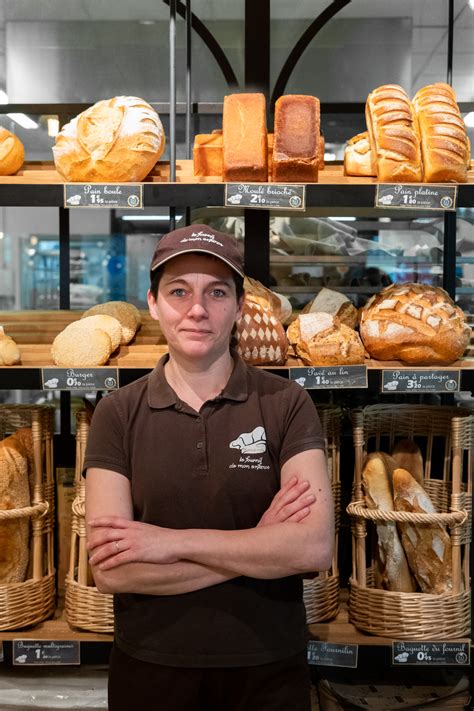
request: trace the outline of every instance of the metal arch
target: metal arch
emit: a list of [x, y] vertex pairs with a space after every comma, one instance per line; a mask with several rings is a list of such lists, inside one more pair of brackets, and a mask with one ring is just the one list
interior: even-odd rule
[[[193, 28], [207, 46], [220, 68], [229, 87], [233, 91], [240, 90], [240, 87], [232, 67], [223, 50], [213, 35], [197, 16], [191, 12], [191, 23]], [[179, 0], [178, 0], [176, 10], [181, 17], [185, 18], [186, 14], [186, 6]], [[163, 0], [164, 3], [169, 6], [171, 0]]]
[[270, 104], [271, 112], [273, 112], [276, 100], [284, 93], [287, 83], [294, 68], [309, 44], [316, 35], [327, 23], [334, 16], [344, 7], [349, 4], [352, 0], [333, 0], [332, 4], [322, 11], [318, 17], [309, 25], [291, 51], [276, 81], [272, 95]]

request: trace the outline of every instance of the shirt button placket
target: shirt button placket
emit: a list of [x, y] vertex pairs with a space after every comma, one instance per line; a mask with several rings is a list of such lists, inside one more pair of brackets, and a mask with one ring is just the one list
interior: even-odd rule
[[201, 414], [197, 419], [198, 428], [199, 428], [196, 445], [197, 451], [197, 469], [196, 474], [199, 476], [205, 476], [208, 474], [207, 467], [206, 439], [205, 430], [205, 424], [204, 419]]

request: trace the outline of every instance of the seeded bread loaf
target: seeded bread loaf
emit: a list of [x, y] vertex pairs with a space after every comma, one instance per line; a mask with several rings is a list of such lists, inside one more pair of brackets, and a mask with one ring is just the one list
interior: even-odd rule
[[288, 327], [287, 334], [289, 342], [293, 347], [295, 353], [306, 365], [319, 365], [324, 366], [358, 364], [363, 363], [365, 359], [365, 350], [357, 332], [341, 323], [338, 318], [324, 312], [317, 313], [301, 314]]
[[391, 285], [372, 297], [360, 312], [360, 335], [367, 350], [373, 358], [383, 360], [398, 360], [415, 365], [449, 364], [461, 357], [469, 342], [471, 330], [462, 311], [442, 288], [420, 284], [407, 283]]

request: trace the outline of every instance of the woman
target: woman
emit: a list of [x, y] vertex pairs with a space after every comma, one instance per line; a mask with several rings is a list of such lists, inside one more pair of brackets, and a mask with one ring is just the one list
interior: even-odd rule
[[301, 573], [329, 568], [334, 538], [333, 508], [324, 455], [324, 443], [316, 411], [307, 393], [294, 383], [246, 365], [228, 346], [244, 302], [242, 261], [234, 239], [201, 224], [168, 233], [160, 241], [153, 256], [148, 300], [151, 316], [159, 321], [170, 351], [150, 374], [102, 399], [94, 415], [86, 455], [86, 520], [93, 573], [99, 591], [114, 593], [115, 639], [109, 671], [109, 708], [113, 711], [138, 708], [188, 711], [217, 709], [306, 711], [310, 709]]

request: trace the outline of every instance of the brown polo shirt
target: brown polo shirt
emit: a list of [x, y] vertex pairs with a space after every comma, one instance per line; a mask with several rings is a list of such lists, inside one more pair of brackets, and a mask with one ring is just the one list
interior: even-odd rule
[[[200, 528], [230, 530], [254, 528], [280, 487], [280, 469], [287, 460], [299, 452], [324, 446], [319, 419], [311, 399], [299, 385], [246, 364], [237, 356], [231, 377], [221, 394], [203, 405], [199, 413], [180, 400], [167, 382], [164, 373], [165, 356], [151, 373], [101, 400], [94, 415], [89, 435], [84, 466], [110, 469], [130, 478], [135, 520], [177, 529]], [[306, 648], [306, 630], [301, 578], [296, 576], [267, 580], [242, 577], [183, 595], [158, 596], [135, 594], [114, 595], [116, 642], [123, 651], [139, 659], [174, 666], [247, 666], [267, 663], [292, 656]]]

